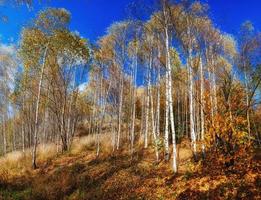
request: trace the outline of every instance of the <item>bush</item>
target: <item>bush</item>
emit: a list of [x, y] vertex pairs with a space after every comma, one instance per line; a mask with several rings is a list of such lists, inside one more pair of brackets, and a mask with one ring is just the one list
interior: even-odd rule
[[246, 120], [242, 117], [239, 116], [231, 118], [228, 114], [226, 115], [215, 115], [213, 122], [208, 124], [209, 127], [206, 135], [205, 140], [208, 151], [212, 152], [212, 154], [219, 163], [228, 167], [232, 166], [236, 160], [238, 160], [243, 157], [247, 154], [247, 150], [250, 146], [247, 130], [247, 125]]

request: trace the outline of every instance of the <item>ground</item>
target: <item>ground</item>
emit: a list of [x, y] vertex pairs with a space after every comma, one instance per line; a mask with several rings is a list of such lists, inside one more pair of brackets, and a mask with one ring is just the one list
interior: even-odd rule
[[260, 159], [252, 160], [250, 164], [244, 163], [252, 166], [245, 172], [228, 171], [213, 167], [210, 169], [211, 164], [206, 165], [200, 161], [195, 163], [192, 159], [188, 143], [184, 142], [179, 147], [179, 157], [180, 163], [179, 172], [174, 175], [171, 169], [171, 164], [167, 162], [156, 163], [153, 148], [145, 150], [140, 149], [131, 157], [128, 150], [124, 150], [120, 153], [113, 154], [103, 151], [99, 157], [96, 156], [93, 146], [84, 148], [80, 151], [61, 154], [53, 158], [49, 158], [40, 162], [37, 170], [24, 169], [17, 174], [2, 170], [2, 178], [0, 184], [0, 199], [9, 200], [19, 199], [24, 200], [63, 200], [75, 200], [88, 199], [93, 200], [144, 199], [148, 200], [197, 199], [260, 199], [260, 192], [261, 180], [259, 175], [260, 169]]

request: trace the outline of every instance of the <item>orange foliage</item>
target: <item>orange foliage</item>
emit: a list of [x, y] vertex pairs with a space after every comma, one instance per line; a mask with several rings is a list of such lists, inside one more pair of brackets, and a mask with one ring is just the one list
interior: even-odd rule
[[211, 152], [211, 154], [215, 159], [219, 165], [228, 167], [233, 166], [235, 162], [243, 158], [247, 153], [249, 149], [250, 145], [249, 139], [247, 131], [247, 124], [245, 118], [240, 116], [232, 118], [229, 114], [222, 115], [218, 114], [214, 116], [213, 123], [210, 122], [208, 125], [209, 127], [207, 131], [206, 138], [205, 142], [206, 142], [208, 148]]

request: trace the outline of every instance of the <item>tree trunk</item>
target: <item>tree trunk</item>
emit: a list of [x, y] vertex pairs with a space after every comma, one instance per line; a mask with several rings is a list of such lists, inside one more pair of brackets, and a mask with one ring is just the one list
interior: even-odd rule
[[194, 112], [193, 101], [194, 103], [193, 94], [193, 86], [194, 86], [193, 82], [193, 78], [192, 63], [191, 64], [192, 58], [192, 51], [193, 50], [189, 49], [188, 67], [189, 73], [188, 71], [189, 79], [189, 105], [190, 123], [190, 133], [192, 145], [193, 155], [194, 153], [194, 158], [196, 158], [196, 138], [194, 120], [194, 115], [193, 117]]
[[136, 51], [134, 67], [133, 72], [134, 70], [133, 77], [133, 97], [132, 102], [133, 100], [132, 105], [133, 109], [132, 110], [132, 117], [131, 134], [131, 152], [133, 155], [134, 149], [134, 145], [135, 135], [134, 131], [135, 133], [135, 126], [136, 110], [136, 84], [137, 68], [138, 63], [137, 56], [138, 52], [137, 51], [137, 46], [135, 49]]
[[34, 126], [34, 141], [33, 145], [32, 160], [32, 165], [33, 169], [36, 169], [37, 165], [36, 164], [36, 156], [37, 142], [38, 133], [39, 121], [38, 116], [39, 118], [39, 110], [40, 100], [42, 85], [44, 71], [48, 48], [48, 43], [47, 46], [46, 46], [43, 58], [43, 63], [41, 69], [41, 73], [38, 88], [38, 90], [36, 102], [35, 121]]
[[154, 141], [154, 145], [156, 157], [156, 160], [158, 163], [159, 159], [158, 144], [158, 140], [156, 132], [154, 116], [154, 103], [152, 90], [150, 82], [151, 82], [151, 75], [150, 71], [152, 70], [152, 52], [150, 55], [150, 56], [149, 60], [150, 59], [149, 63], [150, 62], [149, 66], [148, 83], [149, 81], [148, 88], [148, 93], [150, 101], [150, 106], [151, 106], [150, 110], [151, 118], [152, 134]]
[[69, 101], [69, 109], [68, 113], [67, 126], [66, 132], [67, 142], [67, 146], [69, 147], [71, 146], [71, 142], [73, 138], [71, 138], [72, 136], [70, 134], [70, 129], [72, 129], [71, 121], [72, 113], [71, 115], [72, 109], [73, 99], [74, 95], [74, 91], [76, 84], [76, 68], [73, 73], [73, 89], [70, 100]]
[[[165, 94], [165, 128], [164, 139], [165, 155], [165, 160], [169, 160], [169, 87], [168, 89], [169, 85], [168, 82], [169, 76], [168, 72], [166, 72], [165, 77], [165, 88], [166, 86], [165, 91], [166, 89]], [[167, 57], [166, 59], [168, 59]]]
[[123, 97], [123, 75], [124, 74], [120, 73], [120, 89], [119, 93], [120, 97], [119, 105], [118, 118], [118, 125], [117, 140], [117, 150], [119, 150], [120, 144], [121, 128], [122, 113]]
[[202, 152], [204, 158], [205, 156], [205, 143], [204, 145], [205, 125], [204, 108], [205, 104], [204, 97], [205, 88], [204, 87], [204, 80], [203, 65], [201, 56], [200, 55], [200, 60], [199, 64], [200, 70], [200, 104], [201, 102], [200, 107], [200, 122], [201, 136], [202, 148]]
[[172, 76], [170, 59], [169, 40], [168, 30], [166, 27], [165, 32], [166, 51], [167, 75], [167, 85], [168, 85], [167, 89], [168, 96], [169, 108], [165, 108], [168, 109], [169, 109], [170, 117], [170, 121], [172, 137], [173, 153], [173, 170], [176, 174], [177, 170], [177, 158], [176, 139], [176, 135], [174, 121], [173, 101], [172, 92]]
[[157, 101], [156, 116], [156, 132], [158, 139], [160, 135], [160, 66], [158, 66], [157, 73]]
[[[211, 64], [209, 60], [209, 49], [207, 48], [205, 53], [206, 61], [208, 67], [207, 68], [208, 73], [209, 87], [210, 88], [209, 91], [210, 108], [211, 112], [211, 123], [213, 123], [214, 111], [214, 109], [213, 104], [214, 106], [213, 99], [213, 90], [212, 92], [213, 85], [211, 76], [212, 78], [211, 71], [211, 66], [210, 66]], [[206, 46], [206, 41], [205, 44]]]
[[249, 96], [248, 81], [246, 70], [246, 67], [244, 67], [244, 80], [245, 84], [246, 96], [246, 104], [247, 108], [246, 112], [247, 116], [247, 126], [249, 138], [250, 141], [251, 128], [250, 121], [250, 112], [249, 105], [250, 107]]
[[217, 89], [216, 80], [215, 73], [216, 75], [215, 70], [215, 65], [214, 67], [215, 62], [213, 58], [211, 59], [212, 61], [212, 78], [213, 86], [213, 90], [214, 96], [213, 94], [214, 108], [214, 115], [216, 115], [218, 111], [218, 107], [217, 96]]
[[145, 124], [144, 141], [144, 148], [147, 148], [148, 146], [148, 140], [149, 118], [149, 96], [150, 80], [150, 71], [152, 64], [152, 59], [150, 56], [149, 61], [149, 65], [147, 71], [147, 83], [146, 94], [146, 98], [145, 115]]
[[6, 134], [5, 119], [5, 114], [3, 114], [2, 126], [3, 138], [3, 150], [4, 156], [7, 152], [7, 141]]

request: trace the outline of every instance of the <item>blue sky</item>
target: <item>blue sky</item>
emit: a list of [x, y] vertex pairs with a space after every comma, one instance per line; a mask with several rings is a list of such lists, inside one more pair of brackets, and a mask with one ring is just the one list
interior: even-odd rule
[[[23, 25], [26, 25], [27, 22], [35, 16], [38, 11], [48, 6], [51, 7], [63, 7], [70, 11], [72, 15], [71, 30], [73, 31], [77, 31], [83, 36], [89, 39], [93, 42], [100, 36], [104, 34], [108, 26], [115, 21], [121, 20], [125, 19], [126, 11], [126, 7], [132, 0], [49, 0], [49, 3], [39, 4], [34, 5], [34, 9], [30, 11], [24, 6], [18, 8], [8, 5], [4, 6], [0, 6], [0, 13], [7, 15], [9, 19], [8, 23], [0, 23], [0, 42], [6, 44], [12, 42], [17, 42], [19, 38], [19, 34]], [[210, 6], [211, 15], [215, 23], [221, 30], [235, 35], [239, 30], [240, 24], [246, 20], [251, 20], [257, 29], [261, 31], [261, 0], [206, 0]]]

